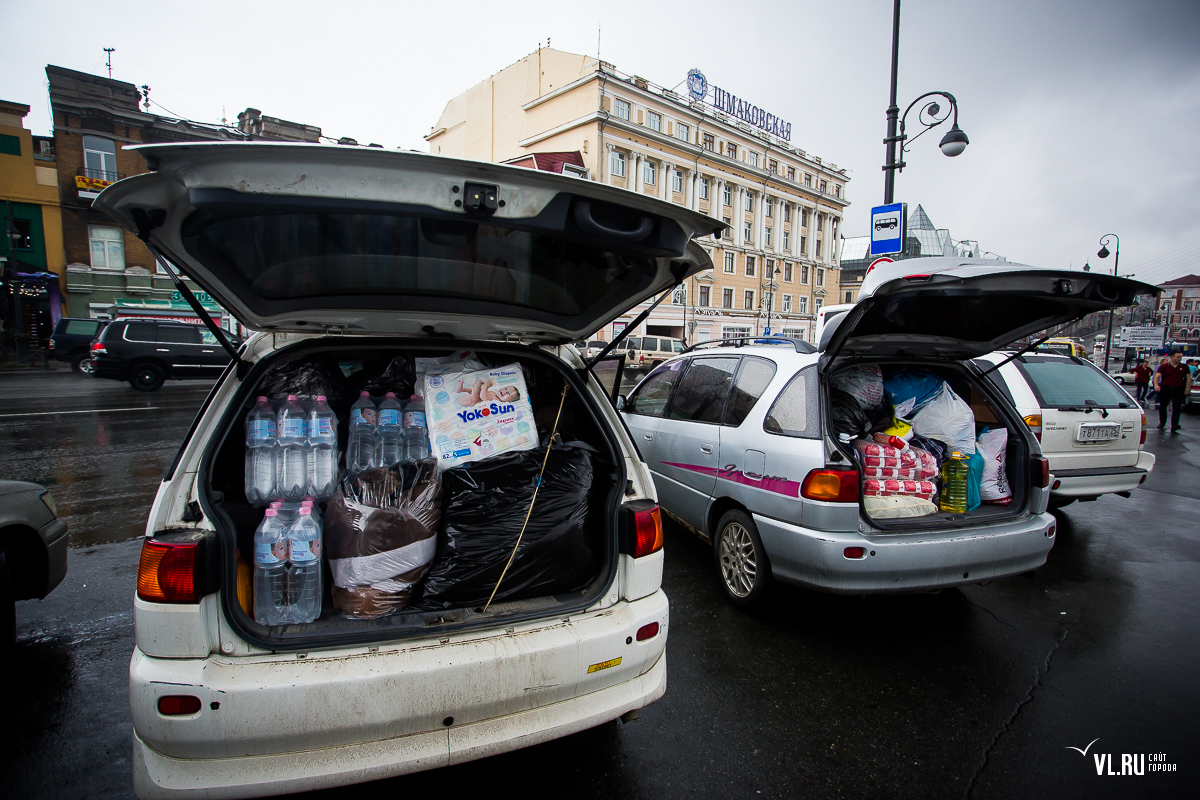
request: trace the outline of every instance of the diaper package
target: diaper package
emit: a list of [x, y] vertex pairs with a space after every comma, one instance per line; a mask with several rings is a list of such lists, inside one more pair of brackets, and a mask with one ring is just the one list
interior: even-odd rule
[[539, 446], [539, 441], [522, 369], [518, 363], [501, 367], [439, 374], [425, 374], [425, 399], [430, 440], [433, 452], [438, 458], [440, 468], [445, 469], [507, 452], [529, 450]]

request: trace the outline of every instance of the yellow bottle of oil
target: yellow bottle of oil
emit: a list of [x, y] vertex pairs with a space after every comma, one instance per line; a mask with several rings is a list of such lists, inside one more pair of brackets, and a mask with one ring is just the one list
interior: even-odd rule
[[969, 475], [968, 459], [959, 452], [953, 452], [950, 458], [945, 461], [941, 470], [941, 490], [939, 502], [940, 511], [954, 513], [965, 513], [967, 509], [967, 483]]

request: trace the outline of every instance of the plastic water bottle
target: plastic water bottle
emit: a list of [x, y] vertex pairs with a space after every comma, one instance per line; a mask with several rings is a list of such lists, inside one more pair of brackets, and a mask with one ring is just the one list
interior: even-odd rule
[[336, 417], [330, 408], [324, 395], [318, 395], [308, 415], [308, 432], [310, 449], [308, 465], [309, 471], [307, 494], [318, 500], [327, 500], [331, 498], [337, 481], [337, 422]]
[[413, 394], [406, 406], [404, 413], [404, 459], [414, 461], [429, 458], [430, 451], [425, 410], [422, 396]]
[[958, 452], [953, 452], [950, 458], [944, 462], [941, 473], [942, 483], [939, 507], [941, 511], [953, 513], [965, 513], [967, 509], [968, 497], [967, 487], [969, 476], [969, 467], [967, 458]]
[[375, 432], [378, 419], [376, 407], [368, 392], [363, 391], [351, 409], [349, 424], [349, 434], [346, 457], [346, 468], [351, 471], [360, 471], [375, 466]]
[[387, 467], [398, 463], [404, 456], [401, 424], [402, 406], [393, 392], [388, 392], [378, 408], [378, 424], [376, 430], [376, 465]]
[[287, 563], [289, 548], [284, 529], [278, 520], [278, 510], [269, 507], [254, 534], [254, 557], [253, 572], [254, 594], [254, 615], [257, 622], [264, 625], [279, 625], [288, 623], [287, 613], [288, 607], [287, 589], [288, 583]]
[[246, 419], [245, 493], [247, 501], [256, 506], [266, 505], [275, 494], [277, 445], [276, 416], [266, 396], [259, 396]]
[[307, 413], [296, 395], [289, 395], [279, 414], [278, 421], [279, 456], [277, 460], [277, 478], [276, 497], [288, 501], [299, 501], [308, 491], [308, 459], [309, 447], [307, 435]]
[[288, 621], [292, 623], [310, 623], [320, 615], [323, 595], [321, 562], [322, 536], [321, 527], [313, 517], [311, 506], [300, 505], [297, 519], [287, 530], [290, 566], [288, 577]]

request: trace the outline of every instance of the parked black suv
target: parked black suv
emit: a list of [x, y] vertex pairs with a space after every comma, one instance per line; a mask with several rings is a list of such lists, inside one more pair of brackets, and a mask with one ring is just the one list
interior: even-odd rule
[[104, 325], [105, 321], [93, 319], [63, 317], [59, 321], [49, 340], [49, 347], [55, 360], [71, 363], [72, 369], [77, 372], [92, 373], [90, 351], [92, 342]]
[[94, 374], [98, 377], [127, 381], [135, 388], [144, 391], [158, 390], [166, 379], [180, 379], [218, 376], [229, 363], [229, 356], [210, 331], [200, 325], [141, 319], [122, 319], [110, 323], [93, 346]]

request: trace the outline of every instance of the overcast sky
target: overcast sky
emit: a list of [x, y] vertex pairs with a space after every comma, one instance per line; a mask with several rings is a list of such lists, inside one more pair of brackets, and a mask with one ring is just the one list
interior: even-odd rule
[[[103, 47], [113, 47], [113, 78], [151, 86], [152, 111], [215, 123], [251, 105], [266, 114], [320, 126], [326, 135], [418, 149], [448, 99], [532, 51], [548, 38], [556, 49], [592, 54], [599, 53], [620, 70], [671, 87], [695, 66], [714, 83], [793, 123], [793, 144], [850, 170], [845, 235], [865, 234], [870, 206], [881, 203], [892, 3], [887, 0], [798, 1], [773, 3], [540, 2], [422, 3], [352, 2], [55, 2], [51, 21], [43, 4], [0, 0], [0, 28], [8, 32], [0, 56], [0, 99], [31, 104], [27, 127], [43, 135], [51, 129], [44, 70], [46, 63], [105, 75]], [[905, 0], [901, 22], [899, 95], [901, 108], [924, 91], [947, 90], [960, 100], [960, 123], [972, 141], [963, 155], [949, 160], [937, 148], [940, 129], [916, 142], [897, 181], [896, 200], [924, 206], [935, 224], [1012, 260], [1046, 266], [1109, 266], [1095, 257], [1099, 236], [1113, 231], [1122, 237], [1122, 271], [1153, 282], [1200, 271], [1200, 3], [1196, 0], [1002, 0]]]

